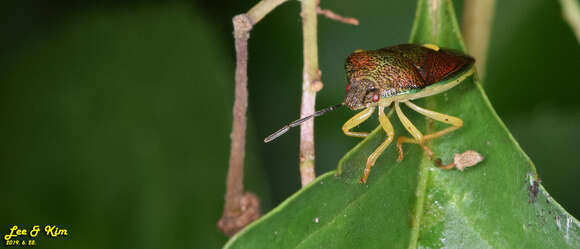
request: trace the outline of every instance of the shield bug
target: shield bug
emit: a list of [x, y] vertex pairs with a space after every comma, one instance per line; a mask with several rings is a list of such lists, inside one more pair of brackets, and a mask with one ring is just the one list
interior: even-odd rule
[[[345, 102], [316, 112], [312, 115], [302, 118], [291, 123], [269, 136], [264, 141], [269, 142], [286, 132], [289, 128], [297, 126], [307, 120], [346, 105], [352, 110], [364, 109], [347, 121], [342, 127], [343, 132], [349, 136], [364, 138], [368, 136], [368, 132], [356, 132], [350, 130], [362, 123], [370, 117], [378, 106], [378, 116], [380, 125], [387, 135], [385, 141], [377, 147], [373, 153], [369, 155], [363, 175], [359, 182], [365, 183], [376, 160], [394, 139], [394, 130], [392, 125], [384, 111], [386, 107], [394, 108], [399, 119], [412, 138], [401, 136], [397, 137], [398, 161], [402, 160], [404, 155], [402, 145], [406, 143], [418, 144], [426, 151], [431, 159], [433, 155], [431, 151], [424, 143], [442, 136], [463, 126], [463, 121], [458, 118], [419, 107], [410, 101], [433, 95], [446, 91], [459, 84], [466, 78], [474, 73], [474, 59], [468, 55], [457, 51], [441, 48], [432, 44], [419, 45], [413, 44], [402, 44], [377, 50], [361, 51], [356, 51], [347, 57], [345, 68], [347, 81]], [[442, 130], [429, 134], [422, 134], [403, 113], [400, 107], [401, 102], [413, 110], [432, 119], [452, 125]]]

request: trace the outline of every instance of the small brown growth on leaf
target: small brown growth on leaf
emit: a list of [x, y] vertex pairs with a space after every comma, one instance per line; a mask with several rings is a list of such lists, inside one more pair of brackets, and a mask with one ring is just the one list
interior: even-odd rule
[[455, 154], [454, 159], [454, 163], [456, 168], [457, 168], [461, 171], [468, 167], [471, 167], [482, 161], [484, 158], [482, 155], [477, 152], [472, 150], [468, 150], [461, 154]]
[[461, 171], [463, 171], [465, 168], [474, 166], [483, 160], [484, 158], [482, 155], [477, 152], [472, 150], [468, 150], [461, 154], [456, 154], [455, 153], [453, 162], [447, 165], [442, 165], [441, 159], [438, 158], [434, 160], [435, 165], [440, 168], [443, 169], [449, 170], [455, 167]]

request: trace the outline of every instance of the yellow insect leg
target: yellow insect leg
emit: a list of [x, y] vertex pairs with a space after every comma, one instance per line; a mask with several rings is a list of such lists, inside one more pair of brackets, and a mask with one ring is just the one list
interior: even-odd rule
[[366, 183], [368, 177], [370, 173], [371, 168], [375, 163], [377, 159], [384, 151], [390, 144], [393, 140], [394, 136], [394, 130], [392, 125], [388, 118], [384, 113], [384, 106], [379, 106], [378, 114], [379, 116], [379, 121], [381, 126], [386, 133], [387, 137], [383, 143], [368, 157], [365, 169], [364, 168], [364, 173], [360, 180], [361, 183]]
[[421, 114], [422, 114], [432, 119], [445, 123], [452, 125], [452, 126], [446, 128], [440, 131], [423, 136], [423, 141], [426, 141], [434, 139], [460, 128], [463, 126], [463, 121], [459, 118], [452, 116], [425, 109], [414, 104], [409, 101], [404, 102], [407, 106]]
[[426, 149], [430, 157], [432, 158], [432, 152], [425, 146], [423, 146], [424, 141], [425, 142], [442, 136], [453, 131], [462, 127], [463, 121], [459, 118], [448, 115], [425, 109], [416, 105], [409, 101], [403, 102], [410, 108], [421, 114], [426, 116], [432, 119], [445, 123], [450, 124], [451, 126], [437, 132], [429, 134], [423, 136], [421, 140], [415, 141], [409, 141], [409, 139], [398, 139], [399, 156], [402, 160], [402, 143], [418, 143], [422, 145], [424, 149]]
[[358, 113], [350, 119], [343, 124], [342, 128], [343, 132], [348, 136], [364, 138], [368, 136], [368, 132], [353, 132], [349, 130], [359, 125], [365, 121], [371, 116], [375, 109], [374, 105], [373, 107], [369, 107], [362, 111]]
[[398, 116], [401, 122], [404, 126], [407, 131], [414, 137], [416, 141], [421, 141], [423, 136], [422, 134], [412, 123], [404, 114], [401, 109], [398, 101], [396, 102], [395, 103], [395, 109]]
[[414, 138], [410, 138], [403, 136], [398, 137], [397, 142], [397, 147], [399, 152], [398, 161], [402, 160], [404, 156], [402, 145], [404, 143], [411, 143], [420, 144], [427, 152], [430, 157], [432, 156], [431, 150], [427, 147], [422, 144], [424, 140], [423, 135], [412, 123], [409, 119], [405, 116], [400, 107], [399, 102], [395, 102], [395, 109], [398, 116], [401, 122], [405, 128]]

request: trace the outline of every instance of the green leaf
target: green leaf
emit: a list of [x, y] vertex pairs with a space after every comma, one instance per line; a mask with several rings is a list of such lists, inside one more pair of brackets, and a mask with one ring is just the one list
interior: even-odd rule
[[[339, 162], [342, 173], [339, 177], [333, 172], [327, 173], [232, 238], [224, 248], [517, 248], [580, 248], [580, 223], [555, 202], [540, 184], [533, 164], [518, 145], [494, 111], [475, 76], [470, 76], [464, 82], [445, 93], [415, 101], [418, 105], [461, 118], [465, 122], [462, 128], [428, 144], [434, 153], [445, 162], [452, 160], [454, 154], [469, 150], [479, 151], [485, 158], [484, 162], [463, 171], [438, 169], [417, 145], [405, 145], [405, 158], [401, 163], [396, 162], [397, 150], [392, 144], [381, 156], [373, 168], [367, 184], [358, 183], [368, 156], [385, 138], [384, 132], [378, 127]], [[441, 46], [465, 51], [451, 2], [447, 0], [419, 1], [417, 13], [410, 41], [414, 43], [434, 43]], [[425, 118], [407, 109], [402, 109], [419, 129], [427, 133], [443, 129], [445, 125]], [[395, 116], [391, 115], [396, 135], [408, 135]]]

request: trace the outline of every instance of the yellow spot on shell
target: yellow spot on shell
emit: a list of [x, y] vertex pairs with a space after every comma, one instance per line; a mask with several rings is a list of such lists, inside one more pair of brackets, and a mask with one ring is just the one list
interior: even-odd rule
[[423, 47], [425, 47], [435, 51], [439, 51], [440, 47], [434, 44], [424, 44]]

